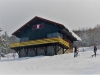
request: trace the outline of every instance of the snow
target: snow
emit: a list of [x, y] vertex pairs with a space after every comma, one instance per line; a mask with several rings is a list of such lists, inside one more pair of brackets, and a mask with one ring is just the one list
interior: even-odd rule
[[61, 74], [76, 75], [90, 74], [95, 75], [100, 74], [100, 48], [97, 52], [97, 57], [91, 57], [91, 55], [95, 53], [93, 53], [93, 49], [91, 46], [90, 48], [88, 47], [84, 48], [84, 52], [83, 53], [83, 49], [82, 47], [78, 49], [80, 50], [78, 57], [74, 58], [73, 55], [74, 57], [73, 53], [59, 55], [51, 56], [44, 56], [28, 57], [18, 58], [18, 56], [16, 53], [16, 59], [12, 58], [14, 57], [11, 58], [12, 54], [6, 55], [8, 56], [10, 57], [5, 58], [1, 58], [0, 65], [0, 74]]

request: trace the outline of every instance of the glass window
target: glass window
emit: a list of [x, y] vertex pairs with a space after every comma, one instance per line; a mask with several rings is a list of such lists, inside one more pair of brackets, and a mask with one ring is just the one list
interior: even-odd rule
[[59, 37], [63, 38], [63, 34], [56, 32], [55, 33], [51, 33], [47, 35], [48, 38], [55, 37]]
[[44, 24], [36, 24], [38, 25], [33, 25], [33, 30], [44, 28]]
[[25, 38], [21, 38], [20, 41], [21, 42], [28, 41], [30, 39], [27, 37], [23, 37]]
[[49, 38], [53, 37], [53, 35], [51, 34], [47, 34], [48, 39]]
[[63, 38], [63, 34], [59, 33], [60, 37]]

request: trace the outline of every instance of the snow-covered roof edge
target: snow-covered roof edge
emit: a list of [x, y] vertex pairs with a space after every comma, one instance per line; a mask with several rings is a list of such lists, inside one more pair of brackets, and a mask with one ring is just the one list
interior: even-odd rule
[[82, 39], [78, 36], [71, 30], [69, 30], [71, 29], [67, 27], [69, 31], [70, 32], [71, 32], [74, 37], [79, 41], [82, 41]]
[[[69, 26], [68, 28], [68, 24], [66, 27], [66, 23], [61, 21], [62, 20], [59, 20], [52, 18], [49, 17], [48, 19], [51, 21], [53, 21], [59, 23], [63, 25], [68, 29], [71, 34], [72, 32], [72, 34], [78, 41], [82, 41], [82, 39], [71, 30]], [[41, 18], [43, 16], [46, 20], [46, 17], [42, 15]]]

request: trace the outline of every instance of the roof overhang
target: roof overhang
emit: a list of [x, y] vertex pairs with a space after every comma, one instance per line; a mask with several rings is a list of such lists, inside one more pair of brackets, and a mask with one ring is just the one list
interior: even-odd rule
[[52, 21], [50, 21], [50, 20], [39, 17], [35, 16], [34, 18], [29, 21], [17, 30], [13, 33], [12, 34], [13, 36], [14, 34], [17, 38], [19, 34], [22, 33], [23, 29], [27, 28], [28, 27], [30, 22], [36, 20], [34, 19], [39, 19], [53, 24], [63, 28], [64, 29], [60, 31], [62, 32], [68, 36], [75, 41], [81, 41], [82, 39], [75, 34], [69, 27], [65, 26], [67, 24], [62, 24]]
[[77, 40], [70, 32], [65, 29], [63, 29], [59, 31], [68, 37], [67, 38], [73, 41], [77, 41]]
[[29, 21], [17, 30], [13, 33], [11, 34], [14, 35], [15, 35], [20, 32], [25, 28], [28, 26], [29, 26], [29, 24], [30, 22], [36, 20], [34, 19], [39, 19], [53, 24], [61, 27], [63, 27], [65, 26], [61, 24], [53, 21], [51, 21], [47, 19], [42, 18], [37, 16], [34, 17], [34, 18]]

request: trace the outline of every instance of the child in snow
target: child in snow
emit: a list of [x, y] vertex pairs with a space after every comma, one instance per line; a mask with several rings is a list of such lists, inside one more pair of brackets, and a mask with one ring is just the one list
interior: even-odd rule
[[95, 43], [94, 48], [94, 55], [92, 55], [92, 57], [95, 56], [96, 58], [97, 46]]
[[75, 46], [74, 51], [74, 57], [77, 57], [78, 53], [78, 48], [79, 47]]

